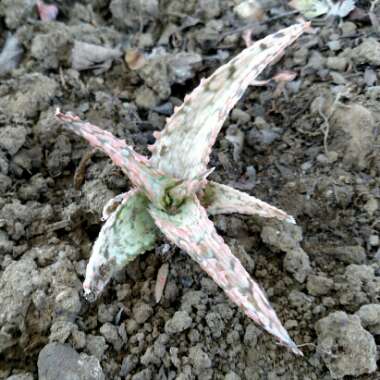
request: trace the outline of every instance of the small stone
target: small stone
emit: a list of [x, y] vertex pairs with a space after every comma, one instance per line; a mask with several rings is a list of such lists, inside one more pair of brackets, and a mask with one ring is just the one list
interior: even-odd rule
[[72, 343], [75, 349], [80, 350], [82, 350], [86, 345], [86, 335], [83, 331], [75, 330], [72, 333]]
[[142, 324], [146, 322], [153, 314], [154, 313], [153, 308], [149, 305], [144, 303], [140, 303], [140, 304], [135, 305], [133, 309], [133, 315], [135, 320], [138, 324]]
[[287, 223], [272, 225], [269, 221], [268, 224], [264, 226], [261, 233], [261, 237], [264, 242], [269, 245], [279, 249], [282, 251], [287, 252], [294, 249], [298, 249], [299, 243], [302, 239], [302, 228], [296, 224]]
[[297, 65], [305, 65], [309, 56], [309, 51], [306, 47], [302, 47], [298, 49], [297, 49], [294, 54], [293, 56], [294, 64]]
[[59, 89], [58, 83], [50, 77], [49, 77], [36, 72], [24, 75], [20, 78], [18, 86], [19, 91], [11, 95], [7, 95], [0, 97], [0, 108], [5, 114], [12, 115], [19, 114], [24, 116], [33, 118], [37, 116], [40, 111], [46, 110], [49, 106], [51, 100], [56, 96]]
[[252, 128], [249, 132], [247, 136], [247, 142], [249, 146], [255, 147], [259, 144], [266, 146], [271, 144], [275, 141], [279, 139], [281, 135], [281, 129], [272, 127], [271, 129], [270, 125], [268, 128], [262, 129]]
[[118, 308], [116, 304], [100, 304], [98, 308], [98, 319], [100, 323], [112, 322], [118, 311]]
[[380, 43], [377, 39], [373, 38], [365, 38], [363, 42], [351, 51], [350, 56], [355, 63], [360, 64], [364, 64], [364, 63], [376, 65], [380, 65]]
[[229, 372], [225, 375], [224, 380], [241, 380], [241, 377], [239, 375], [232, 371]]
[[334, 285], [334, 284], [333, 280], [319, 275], [309, 275], [307, 281], [307, 287], [309, 294], [313, 295], [314, 296], [318, 296], [325, 295], [331, 291]]
[[254, 186], [256, 182], [257, 174], [256, 168], [252, 165], [250, 165], [246, 167], [246, 171], [245, 174], [247, 178], [248, 183], [249, 182]]
[[337, 311], [318, 321], [316, 325], [316, 329], [318, 337], [318, 351], [322, 356], [324, 362], [328, 368], [333, 379], [339, 379], [345, 376], [358, 376], [375, 372], [377, 368], [376, 362], [377, 358], [376, 345], [374, 339], [370, 333], [363, 329], [358, 316], [351, 316], [341, 311]]
[[354, 246], [345, 246], [326, 248], [324, 253], [330, 255], [336, 259], [348, 264], [363, 264], [366, 260], [366, 252], [364, 248], [358, 245]]
[[355, 33], [357, 29], [355, 23], [348, 21], [344, 22], [341, 25], [342, 34], [345, 36], [351, 35]]
[[183, 331], [191, 327], [192, 323], [192, 319], [186, 311], [177, 311], [172, 318], [173, 319], [168, 320], [165, 325], [165, 332], [170, 335], [172, 335]]
[[379, 246], [380, 241], [379, 236], [380, 235], [370, 235], [369, 239], [369, 243], [370, 245], [375, 247]]
[[152, 371], [148, 368], [137, 373], [132, 376], [131, 380], [151, 380], [152, 378]]
[[332, 40], [327, 43], [327, 47], [328, 46], [330, 50], [335, 51], [337, 51], [341, 49], [341, 44], [340, 40]]
[[380, 98], [380, 86], [378, 85], [376, 86], [367, 87], [366, 91], [367, 91], [368, 96], [372, 99], [375, 100]]
[[97, 336], [89, 334], [86, 338], [86, 343], [87, 351], [93, 356], [95, 356], [100, 362], [103, 358], [104, 354], [108, 347], [108, 346], [104, 337], [102, 336]]
[[288, 319], [290, 320], [287, 320], [284, 324], [285, 329], [289, 330], [290, 329], [296, 328], [298, 326], [298, 322], [297, 321], [293, 319]]
[[334, 307], [336, 304], [335, 300], [333, 299], [335, 298], [329, 297], [323, 297], [322, 299], [322, 303], [325, 307], [330, 308]]
[[81, 308], [81, 304], [78, 292], [75, 288], [66, 288], [57, 295], [55, 299], [55, 310], [58, 315], [64, 313], [72, 315], [77, 315]]
[[112, 345], [116, 351], [120, 351], [121, 348], [123, 344], [120, 336], [119, 336], [117, 327], [113, 325], [110, 323], [106, 323], [101, 326], [100, 331], [100, 332], [104, 337], [108, 343], [112, 344]]
[[139, 358], [134, 355], [126, 355], [123, 360], [120, 371], [120, 376], [126, 377], [131, 371], [135, 369], [139, 362]]
[[316, 71], [323, 69], [325, 64], [326, 58], [321, 55], [322, 54], [315, 50], [313, 50], [310, 56], [308, 63], [307, 62], [307, 67], [312, 69]]
[[0, 231], [0, 256], [2, 255], [11, 254], [13, 250], [14, 243], [10, 240], [8, 235], [5, 231], [1, 230]]
[[[334, 150], [338, 152], [340, 156], [343, 156], [343, 165], [361, 169], [368, 167], [368, 155], [374, 152], [373, 142], [376, 138], [374, 133], [376, 123], [374, 115], [371, 109], [365, 107], [360, 104], [354, 103], [347, 107], [338, 107], [331, 116], [330, 125], [332, 131], [337, 134], [332, 138], [329, 146]], [[341, 136], [343, 132], [344, 137]]]
[[16, 374], [9, 377], [5, 380], [32, 380], [34, 379], [33, 374], [29, 373], [19, 373], [21, 374]]
[[379, 207], [379, 203], [377, 199], [374, 197], [370, 196], [368, 200], [363, 207], [366, 212], [371, 216], [377, 211]]
[[105, 378], [99, 362], [96, 358], [83, 353], [79, 354], [71, 347], [69, 345], [56, 343], [49, 343], [40, 351], [38, 359], [38, 376], [40, 380], [63, 380], [72, 379], [95, 380], [104, 380]]
[[137, 322], [133, 319], [128, 319], [125, 324], [126, 331], [128, 335], [132, 335], [136, 333], [138, 331], [139, 327]]
[[302, 171], [306, 172], [306, 171], [310, 170], [313, 166], [313, 162], [311, 161], [308, 161], [304, 162], [301, 166]]
[[24, 144], [26, 140], [27, 132], [26, 128], [22, 126], [8, 126], [0, 128], [0, 148], [6, 151], [12, 156], [16, 154]]
[[221, 317], [218, 313], [213, 312], [206, 314], [206, 323], [207, 325], [210, 329], [213, 337], [216, 338], [220, 338], [224, 329], [224, 323]]
[[331, 69], [334, 70], [341, 71], [345, 71], [348, 65], [348, 61], [347, 58], [343, 57], [328, 57], [326, 62], [326, 66]]
[[260, 4], [257, 0], [242, 0], [238, 5], [234, 7], [233, 11], [240, 19], [248, 21], [259, 21], [263, 18], [264, 14], [264, 11]]
[[154, 351], [153, 346], [149, 346], [140, 360], [143, 365], [147, 367], [151, 364], [153, 364], [157, 366], [160, 364], [160, 359], [155, 355]]
[[345, 85], [347, 82], [346, 77], [340, 73], [336, 71], [330, 71], [331, 80], [334, 84], [341, 85]]
[[135, 95], [135, 101], [137, 106], [143, 109], [151, 109], [155, 107], [159, 104], [159, 99], [155, 93], [149, 88], [145, 86], [141, 86], [136, 90]]
[[324, 165], [326, 165], [330, 162], [329, 161], [328, 157], [324, 154], [319, 154], [316, 159], [318, 162]]
[[296, 308], [302, 310], [308, 309], [312, 306], [314, 301], [314, 297], [306, 295], [305, 293], [296, 290], [292, 290], [289, 294], [288, 298], [291, 305]]
[[292, 273], [294, 277], [298, 282], [303, 283], [311, 270], [310, 261], [308, 256], [302, 248], [300, 247], [294, 249], [288, 250], [288, 251], [284, 259], [284, 267], [288, 272]]
[[52, 325], [50, 331], [49, 341], [54, 342], [65, 343], [72, 333], [78, 329], [76, 325], [72, 322], [64, 319], [57, 319]]
[[126, 1], [122, 0], [112, 0], [110, 3], [109, 8], [112, 15], [112, 21], [114, 26], [123, 30], [139, 30], [139, 28], [144, 28], [144, 26], [159, 16], [159, 4], [158, 0], [145, 0], [143, 3], [139, 0], [130, 0]]
[[250, 347], [255, 347], [257, 343], [259, 336], [263, 333], [255, 324], [251, 323], [250, 323], [245, 330], [244, 339], [244, 344]]
[[4, 194], [11, 188], [12, 184], [12, 179], [9, 177], [5, 175], [0, 173], [0, 194]]
[[0, 324], [1, 328], [0, 341], [0, 354], [8, 348], [18, 344], [19, 339], [26, 334], [26, 328], [27, 324], [25, 318], [29, 309], [32, 299], [32, 294], [37, 285], [31, 279], [38, 279], [39, 275], [35, 262], [29, 258], [23, 258], [17, 261], [11, 261], [2, 273], [0, 277]]
[[32, 18], [33, 16], [35, 4], [33, 1], [27, 0], [3, 0], [1, 6], [1, 16], [5, 16], [5, 22], [9, 29], [16, 29], [26, 23], [28, 19]]
[[337, 161], [339, 156], [337, 152], [333, 151], [329, 151], [328, 154], [328, 159], [329, 163], [333, 163]]

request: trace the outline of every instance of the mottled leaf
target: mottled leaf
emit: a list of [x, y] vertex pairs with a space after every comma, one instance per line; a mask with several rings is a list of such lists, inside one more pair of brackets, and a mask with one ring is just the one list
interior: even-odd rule
[[174, 115], [168, 119], [167, 126], [162, 132], [157, 134], [157, 140], [151, 148], [152, 152], [151, 163], [158, 169], [173, 177], [185, 179], [192, 179], [206, 172], [211, 149], [222, 126], [230, 111], [241, 97], [246, 89], [263, 70], [267, 66], [283, 54], [284, 49], [302, 34], [309, 24], [305, 23], [291, 26], [254, 43], [225, 65], [216, 70], [214, 74], [200, 84], [189, 96], [185, 97], [184, 103], [176, 109]]
[[117, 208], [108, 218], [106, 222], [103, 226], [93, 247], [91, 256], [86, 271], [86, 277], [83, 285], [86, 296], [91, 299], [96, 298], [102, 291], [115, 272], [121, 269], [128, 263], [135, 259], [135, 257], [154, 247], [156, 236], [156, 229], [155, 224], [147, 210], [147, 206], [149, 201], [142, 193], [137, 190], [133, 190], [123, 195], [123, 200]]
[[76, 134], [85, 138], [92, 146], [101, 150], [107, 154], [117, 166], [119, 166], [128, 177], [134, 186], [142, 190], [151, 201], [158, 207], [163, 208], [167, 207], [167, 189], [174, 187], [179, 182], [164, 175], [159, 171], [153, 168], [145, 157], [135, 152], [132, 147], [128, 146], [125, 141], [117, 138], [111, 133], [100, 128], [88, 122], [81, 121], [79, 117], [67, 113], [65, 114], [57, 110], [56, 115], [61, 121], [65, 122], [65, 126]]
[[56, 19], [58, 14], [58, 8], [56, 5], [52, 4], [46, 4], [41, 0], [37, 0], [36, 6], [41, 20], [46, 22], [48, 21], [52, 21]]
[[303, 355], [290, 337], [282, 325], [258, 284], [253, 281], [238, 259], [232, 254], [229, 248], [217, 233], [213, 224], [208, 218], [205, 210], [195, 197], [187, 200], [176, 214], [170, 215], [152, 206], [149, 207], [149, 211], [157, 225], [167, 238], [189, 254], [191, 258], [200, 264], [200, 265], [226, 293], [230, 299], [240, 307], [248, 316], [274, 336], [283, 344], [287, 346], [296, 354]]
[[231, 187], [213, 182], [209, 181], [206, 186], [200, 197], [202, 205], [206, 208], [208, 213], [212, 215], [221, 214], [238, 213], [248, 215], [258, 215], [262, 217], [280, 219], [295, 224], [294, 218], [285, 212], [246, 193], [236, 190]]

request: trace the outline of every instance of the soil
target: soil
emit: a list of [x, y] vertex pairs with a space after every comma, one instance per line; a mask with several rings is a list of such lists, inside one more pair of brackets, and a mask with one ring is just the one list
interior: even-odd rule
[[[239, 311], [189, 256], [162, 239], [155, 250], [140, 256], [115, 278], [98, 301], [90, 304], [83, 297], [81, 287], [92, 244], [101, 228], [101, 209], [110, 198], [129, 189], [127, 178], [102, 154], [96, 152], [74, 185], [74, 172], [89, 148], [83, 140], [62, 129], [54, 116], [56, 107], [73, 112], [133, 144], [138, 152], [148, 154], [146, 146], [154, 141], [153, 132], [164, 127], [166, 117], [201, 80], [244, 48], [243, 29], [251, 28], [253, 41], [296, 22], [298, 15], [290, 14], [286, 2], [273, 0], [265, 2], [263, 21], [259, 23], [243, 18], [236, 5], [245, 1], [233, 0], [110, 0], [57, 1], [59, 12], [57, 21], [39, 21], [34, 0], [1, 0], [0, 5], [0, 46], [4, 45], [8, 32], [18, 39], [19, 49], [0, 57], [0, 231], [0, 379], [181, 379], [352, 379], [379, 380], [378, 366], [380, 338], [380, 162], [379, 158], [380, 84], [378, 76], [380, 50], [378, 22], [380, 7], [374, 8], [369, 16], [370, 2], [358, 1], [356, 10], [343, 20], [319, 18], [312, 23], [314, 31], [301, 37], [278, 63], [264, 71], [264, 80], [286, 69], [298, 73], [296, 78], [282, 87], [272, 80], [267, 86], [250, 88], [227, 120], [213, 151], [210, 165], [216, 168], [210, 179], [237, 187], [287, 211], [297, 219], [297, 226], [270, 220], [236, 215], [213, 217], [219, 232], [267, 294], [281, 321], [306, 356], [295, 357]], [[159, 304], [153, 299], [158, 269], [165, 263], [169, 263], [169, 278]]]

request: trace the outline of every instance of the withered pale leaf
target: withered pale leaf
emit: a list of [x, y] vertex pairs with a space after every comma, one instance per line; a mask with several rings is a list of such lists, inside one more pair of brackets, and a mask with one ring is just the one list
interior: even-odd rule
[[101, 150], [107, 154], [117, 166], [119, 166], [128, 177], [134, 186], [139, 189], [157, 206], [161, 208], [165, 208], [166, 196], [166, 189], [172, 187], [177, 181], [164, 175], [151, 166], [147, 159], [143, 156], [139, 154], [123, 140], [117, 138], [111, 133], [96, 126], [88, 122], [83, 121], [77, 116], [67, 113], [63, 113], [58, 109], [55, 116], [64, 123], [66, 127], [76, 134], [85, 138], [92, 146]]
[[203, 192], [200, 197], [201, 202], [206, 209], [208, 213], [212, 215], [236, 213], [248, 215], [256, 215], [267, 218], [274, 218], [295, 224], [295, 219], [285, 212], [246, 193], [237, 190], [229, 186], [210, 181], [207, 184]]
[[136, 190], [133, 190], [124, 195], [122, 203], [116, 209], [108, 218], [106, 222], [103, 226], [93, 247], [91, 256], [86, 271], [86, 277], [83, 286], [86, 296], [93, 300], [100, 294], [115, 272], [121, 269], [128, 263], [135, 259], [137, 256], [154, 247], [156, 236], [156, 228], [152, 219], [147, 210], [148, 200], [142, 193]]

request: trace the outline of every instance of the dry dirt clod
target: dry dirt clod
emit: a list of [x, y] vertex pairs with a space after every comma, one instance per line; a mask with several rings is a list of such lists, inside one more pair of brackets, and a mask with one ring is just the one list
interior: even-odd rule
[[316, 329], [318, 336], [318, 343], [317, 350], [322, 356], [324, 362], [329, 369], [333, 379], [340, 379], [346, 376], [359, 376], [365, 374], [372, 373], [377, 370], [376, 360], [377, 358], [375, 341], [371, 334], [362, 327], [359, 317], [347, 315], [345, 312], [339, 311], [331, 314], [317, 322]]
[[96, 380], [105, 380], [105, 377], [99, 362], [95, 357], [83, 353], [79, 354], [72, 348], [68, 345], [56, 343], [50, 343], [41, 350], [38, 360], [38, 375], [40, 380], [64, 380], [69, 378], [73, 379]]
[[332, 149], [343, 155], [343, 161], [346, 165], [362, 169], [366, 168], [369, 162], [368, 157], [374, 148], [375, 132], [375, 126], [376, 124], [373, 113], [367, 108], [359, 104], [353, 104], [346, 106], [337, 108], [331, 116], [331, 131], [337, 135], [331, 141], [330, 145]]

